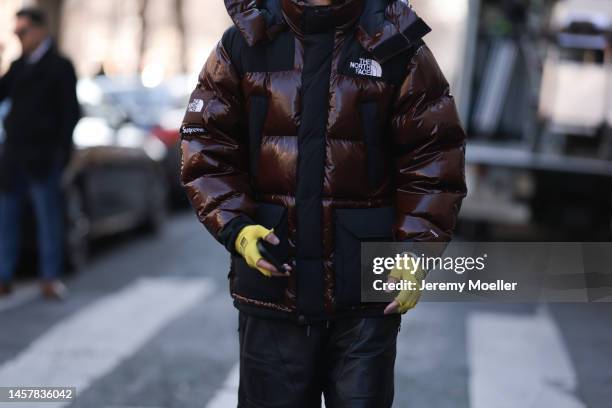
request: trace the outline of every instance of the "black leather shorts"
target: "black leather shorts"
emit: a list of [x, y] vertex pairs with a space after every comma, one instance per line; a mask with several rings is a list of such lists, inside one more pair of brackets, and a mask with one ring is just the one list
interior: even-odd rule
[[385, 317], [344, 319], [310, 326], [303, 326], [287, 321], [262, 319], [241, 312], [239, 317], [240, 367], [239, 408], [321, 408], [321, 395], [325, 396], [326, 408], [383, 408], [392, 406], [394, 394], [394, 368], [396, 353], [396, 341], [401, 319], [399, 315]]

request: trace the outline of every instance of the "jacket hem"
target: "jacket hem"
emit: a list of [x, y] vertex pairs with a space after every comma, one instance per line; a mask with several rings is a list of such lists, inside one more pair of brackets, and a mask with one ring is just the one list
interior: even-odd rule
[[314, 324], [341, 319], [358, 318], [387, 317], [384, 313], [385, 304], [365, 304], [348, 309], [339, 310], [329, 313], [325, 312], [317, 314], [305, 315], [287, 307], [270, 302], [263, 302], [251, 299], [232, 293], [234, 307], [241, 312], [264, 319], [293, 321], [298, 324]]

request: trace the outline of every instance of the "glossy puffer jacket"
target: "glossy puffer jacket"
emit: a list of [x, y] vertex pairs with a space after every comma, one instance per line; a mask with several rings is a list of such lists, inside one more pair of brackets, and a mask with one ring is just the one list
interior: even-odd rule
[[[182, 127], [182, 182], [202, 224], [231, 252], [230, 289], [237, 308], [248, 312], [307, 321], [353, 315], [381, 315], [384, 305], [360, 303], [360, 243], [364, 241], [450, 241], [466, 188], [464, 178], [465, 138], [448, 84], [423, 38], [431, 29], [401, 0], [337, 0], [330, 6], [309, 6], [298, 0], [224, 0], [233, 23], [207, 61], [192, 94]], [[252, 268], [233, 250], [238, 231], [249, 224], [260, 224], [273, 229], [282, 241], [278, 253], [295, 265], [290, 278], [268, 279]]]

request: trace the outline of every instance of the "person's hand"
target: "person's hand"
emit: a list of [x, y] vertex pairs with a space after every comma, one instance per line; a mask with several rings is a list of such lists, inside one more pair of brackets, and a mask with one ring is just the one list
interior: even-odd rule
[[[237, 251], [245, 260], [250, 267], [259, 270], [265, 277], [287, 277], [289, 272], [283, 273], [279, 271], [269, 262], [264, 259], [257, 247], [257, 240], [262, 239], [273, 245], [278, 245], [280, 241], [273, 231], [266, 228], [260, 225], [253, 225], [242, 228], [236, 240], [235, 247]], [[287, 271], [291, 270], [290, 265], [284, 265]]]
[[400, 281], [406, 284], [411, 283], [411, 289], [401, 290], [393, 302], [392, 302], [385, 308], [384, 313], [385, 315], [394, 314], [404, 314], [415, 307], [419, 301], [421, 296], [420, 286], [426, 275], [425, 271], [414, 263], [412, 260], [408, 263], [413, 267], [408, 269], [403, 268], [401, 269], [396, 266], [391, 272], [387, 281], [389, 283], [399, 283]]

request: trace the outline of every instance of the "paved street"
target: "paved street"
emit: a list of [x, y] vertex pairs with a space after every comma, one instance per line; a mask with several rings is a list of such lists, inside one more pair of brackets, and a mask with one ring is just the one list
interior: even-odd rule
[[[226, 284], [227, 254], [213, 241], [190, 213], [173, 216], [162, 234], [156, 237], [135, 235], [121, 239], [97, 252], [86, 270], [68, 281], [71, 297], [64, 303], [48, 303], [38, 299], [36, 288], [26, 283], [12, 299], [0, 301], [0, 386], [77, 386], [78, 399], [73, 407], [116, 408], [235, 407], [237, 376], [237, 315], [228, 297]], [[612, 399], [612, 304], [535, 306], [531, 305], [430, 304], [423, 304], [404, 318], [400, 335], [396, 385], [396, 408], [516, 408], [539, 407], [572, 408], [577, 407], [608, 408]], [[24, 406], [0, 403], [0, 407]]]

